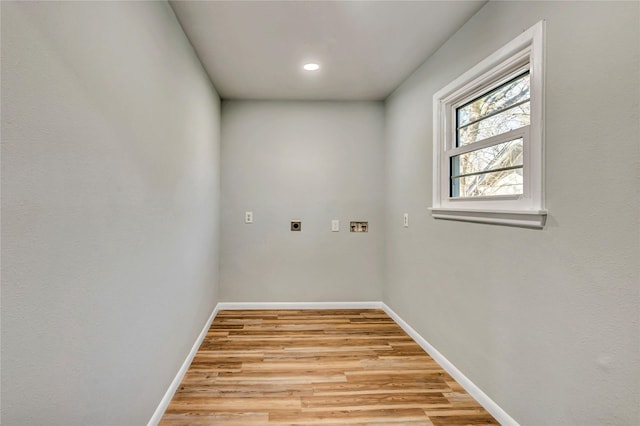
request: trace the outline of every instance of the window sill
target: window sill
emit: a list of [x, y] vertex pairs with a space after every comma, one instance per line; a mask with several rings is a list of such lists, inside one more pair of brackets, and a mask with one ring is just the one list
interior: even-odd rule
[[441, 219], [462, 221], [521, 227], [542, 229], [545, 225], [547, 214], [547, 210], [535, 211], [504, 211], [482, 210], [456, 209], [452, 208], [430, 208], [432, 215], [435, 219]]

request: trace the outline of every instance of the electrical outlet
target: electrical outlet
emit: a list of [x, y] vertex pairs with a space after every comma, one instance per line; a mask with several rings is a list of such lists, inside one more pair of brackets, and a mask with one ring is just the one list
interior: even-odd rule
[[246, 224], [250, 224], [253, 223], [253, 213], [249, 211], [246, 211], [245, 214], [245, 222]]
[[339, 220], [335, 219], [331, 221], [331, 231], [334, 232], [339, 232]]
[[403, 225], [406, 229], [409, 225], [409, 217], [408, 213], [404, 213], [403, 218]]

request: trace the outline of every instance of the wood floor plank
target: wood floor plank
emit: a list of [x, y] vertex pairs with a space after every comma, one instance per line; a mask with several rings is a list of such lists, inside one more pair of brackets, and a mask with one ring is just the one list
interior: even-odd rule
[[472, 398], [382, 310], [370, 309], [357, 310], [341, 309], [337, 310], [259, 310], [219, 311], [202, 344], [160, 423], [164, 425], [326, 425], [368, 425], [421, 425], [426, 426], [499, 424]]

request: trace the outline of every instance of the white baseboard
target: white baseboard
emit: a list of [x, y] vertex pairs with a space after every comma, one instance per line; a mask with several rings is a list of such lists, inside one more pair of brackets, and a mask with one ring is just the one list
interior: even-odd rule
[[376, 309], [383, 309], [383, 303], [378, 301], [366, 301], [362, 302], [220, 302], [217, 307], [221, 310], [243, 310], [262, 309], [266, 310], [289, 309]]
[[511, 417], [426, 340], [397, 314], [383, 302], [376, 301], [368, 302], [237, 302], [221, 302], [217, 304], [190, 352], [171, 384], [149, 422], [147, 426], [157, 426], [194, 357], [218, 311], [223, 310], [240, 310], [263, 309], [267, 310], [288, 309], [382, 309], [424, 350], [503, 426], [520, 426], [517, 422]]
[[383, 303], [383, 310], [420, 346], [458, 383], [481, 405], [503, 426], [519, 426], [519, 424], [479, 388], [459, 370], [446, 358], [388, 306]]
[[210, 316], [206, 322], [201, 332], [198, 336], [185, 360], [181, 366], [148, 423], [148, 426], [157, 426], [170, 403], [199, 348], [207, 333], [207, 332], [219, 310], [219, 305], [216, 305]]

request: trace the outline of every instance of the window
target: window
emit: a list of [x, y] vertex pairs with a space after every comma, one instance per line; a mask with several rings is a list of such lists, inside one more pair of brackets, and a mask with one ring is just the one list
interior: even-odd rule
[[434, 181], [432, 215], [437, 218], [540, 228], [544, 226], [546, 215], [544, 208], [543, 119], [543, 48], [544, 22], [540, 22], [528, 30], [434, 95]]

